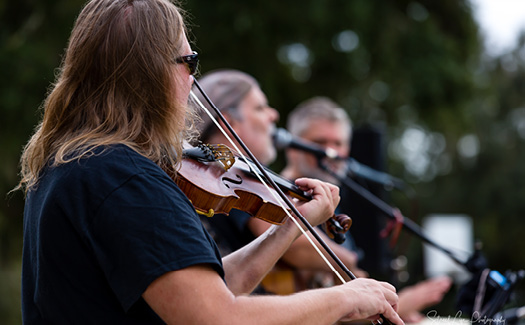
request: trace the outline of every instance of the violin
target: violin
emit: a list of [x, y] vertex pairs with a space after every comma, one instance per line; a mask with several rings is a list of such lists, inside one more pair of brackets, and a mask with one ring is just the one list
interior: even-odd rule
[[[242, 158], [233, 154], [229, 147], [221, 145], [200, 144], [194, 148], [186, 144], [183, 153], [183, 159], [175, 181], [179, 187], [190, 200], [199, 214], [211, 217], [215, 214], [227, 214], [234, 208], [248, 213], [252, 216], [266, 221], [273, 224], [283, 224], [286, 220], [287, 215], [270, 191], [275, 191], [263, 185], [256, 176], [265, 177], [252, 168], [253, 164], [249, 164]], [[342, 214], [331, 217], [324, 226], [328, 235], [338, 243], [342, 243], [345, 238], [344, 234], [349, 230], [352, 221], [347, 215]], [[268, 174], [289, 197], [304, 201], [308, 201], [312, 199], [309, 194], [301, 190], [293, 183], [268, 169], [265, 170]]]
[[[311, 234], [335, 262], [352, 280], [356, 278], [354, 274], [348, 269], [323, 240], [314, 230], [312, 226], [308, 222], [295, 207], [291, 201], [274, 179], [270, 175], [266, 168], [262, 166], [233, 129], [221, 112], [214, 104], [200, 85], [198, 81], [194, 78], [194, 84], [217, 115], [238, 143], [247, 154], [256, 166], [258, 171], [262, 174], [272, 187], [295, 215], [310, 232]], [[200, 104], [200, 107], [208, 113], [210, 117], [224, 134], [226, 134], [224, 130], [222, 130], [219, 124], [207, 109], [191, 91], [190, 94], [196, 102]], [[392, 323], [381, 314], [379, 319], [371, 322], [374, 324], [383, 324], [388, 325]], [[327, 263], [335, 274], [339, 276], [340, 280], [344, 283], [345, 281], [328, 262]], [[224, 166], [230, 166], [233, 162], [227, 159], [225, 160], [220, 160], [224, 162]], [[234, 178], [233, 181], [239, 181]], [[228, 138], [232, 144], [234, 143]]]

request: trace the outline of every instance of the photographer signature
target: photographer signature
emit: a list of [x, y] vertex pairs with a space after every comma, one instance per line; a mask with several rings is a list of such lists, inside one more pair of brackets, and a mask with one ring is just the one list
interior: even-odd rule
[[[459, 311], [453, 316], [439, 316], [436, 310], [431, 310], [426, 315], [428, 320], [432, 323], [436, 323], [443, 324], [443, 322], [452, 323], [460, 323], [464, 324], [469, 321], [469, 320], [461, 318], [463, 312]], [[496, 325], [502, 325], [506, 324], [506, 320], [501, 316], [497, 318], [492, 318], [485, 316], [481, 317], [481, 316], [478, 312], [474, 312], [470, 320], [471, 324]]]

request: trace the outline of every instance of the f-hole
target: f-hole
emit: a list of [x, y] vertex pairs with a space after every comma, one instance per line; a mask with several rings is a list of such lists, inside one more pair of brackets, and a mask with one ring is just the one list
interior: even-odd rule
[[243, 181], [241, 177], [237, 174], [235, 174], [235, 177], [236, 179], [228, 177], [223, 177], [222, 180], [223, 184], [228, 188], [230, 188], [229, 182], [230, 183], [238, 185], [242, 184]]

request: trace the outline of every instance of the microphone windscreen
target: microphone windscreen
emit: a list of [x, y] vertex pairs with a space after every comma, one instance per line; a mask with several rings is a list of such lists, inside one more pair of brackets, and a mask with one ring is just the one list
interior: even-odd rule
[[282, 128], [276, 128], [273, 134], [273, 141], [276, 148], [276, 149], [280, 150], [285, 149], [290, 146], [291, 141], [292, 143], [293, 136], [286, 130]]

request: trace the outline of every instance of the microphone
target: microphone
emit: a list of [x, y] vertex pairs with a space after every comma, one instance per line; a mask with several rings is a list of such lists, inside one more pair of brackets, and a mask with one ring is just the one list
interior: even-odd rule
[[308, 152], [314, 155], [318, 158], [326, 158], [342, 160], [343, 158], [339, 156], [335, 150], [331, 148], [326, 149], [314, 143], [308, 142], [300, 139], [294, 136], [286, 130], [282, 128], [277, 128], [273, 134], [273, 141], [276, 148], [280, 150], [287, 148], [292, 148]]
[[378, 171], [359, 162], [352, 158], [346, 158], [340, 157], [337, 153], [337, 151], [331, 148], [324, 148], [314, 143], [296, 137], [286, 130], [282, 128], [277, 128], [273, 134], [273, 141], [276, 148], [280, 150], [288, 148], [292, 148], [308, 152], [316, 156], [318, 159], [327, 158], [335, 160], [346, 160], [347, 173], [351, 176], [360, 177], [364, 179], [384, 186], [387, 188], [395, 188], [402, 189], [406, 186], [403, 181], [386, 173]]

